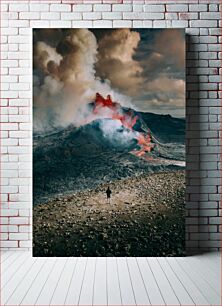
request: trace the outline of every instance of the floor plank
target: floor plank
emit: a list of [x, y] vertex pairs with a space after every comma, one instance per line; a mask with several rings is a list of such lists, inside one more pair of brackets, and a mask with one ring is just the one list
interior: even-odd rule
[[126, 260], [126, 258], [117, 258], [118, 276], [119, 278], [121, 295], [122, 305], [136, 305], [135, 295], [133, 289], [132, 285], [128, 268]]
[[178, 275], [181, 281], [189, 294], [196, 305], [209, 305], [209, 303], [200, 291], [196, 285], [190, 277], [184, 271], [175, 259], [176, 258], [167, 258], [166, 260], [168, 261], [172, 269], [176, 275]]
[[46, 261], [43, 257], [42, 259], [38, 259], [32, 267], [28, 271], [22, 280], [22, 282], [20, 282], [16, 288], [10, 296], [6, 303], [6, 305], [20, 305], [21, 302], [24, 297], [35, 279], [38, 275], [38, 274], [46, 263]]
[[165, 273], [164, 273], [159, 264], [156, 258], [151, 258], [147, 259], [149, 265], [155, 276], [155, 278], [158, 284], [163, 297], [166, 303], [166, 304], [173, 305], [179, 305], [179, 301], [174, 290], [166, 277]]
[[75, 258], [69, 257], [65, 265], [65, 267], [61, 276], [59, 280], [51, 301], [50, 305], [64, 305], [65, 301], [69, 288], [70, 283], [74, 272], [76, 267], [77, 259], [78, 258]]
[[165, 305], [165, 303], [162, 294], [158, 285], [155, 278], [153, 273], [149, 266], [147, 261], [146, 258], [137, 258], [137, 263], [142, 275], [147, 291], [151, 305]]
[[11, 252], [7, 251], [0, 250], [0, 261], [2, 262], [3, 259], [8, 257], [9, 255], [10, 257], [10, 253]]
[[7, 271], [11, 266], [15, 266], [16, 265], [16, 261], [21, 257], [22, 257], [22, 252], [16, 252], [16, 253], [12, 255], [14, 256], [10, 256], [2, 267], [1, 272], [2, 274], [7, 272]]
[[95, 271], [96, 259], [95, 257], [90, 257], [92, 258], [88, 258], [84, 278], [82, 285], [79, 302], [78, 304], [81, 305], [92, 305], [93, 301], [93, 292], [95, 275]]
[[108, 305], [122, 305], [120, 289], [120, 285], [118, 276], [117, 263], [117, 258], [113, 257], [109, 257], [111, 258], [107, 258], [107, 295]]
[[220, 303], [220, 296], [217, 294], [215, 289], [214, 289], [202, 278], [200, 273], [198, 271], [198, 273], [187, 264], [187, 261], [176, 259], [179, 264], [184, 271], [186, 273], [190, 276], [195, 283], [199, 290], [203, 295], [205, 297], [209, 304], [215, 305], [219, 305]]
[[71, 279], [68, 290], [67, 295], [65, 300], [64, 305], [78, 305], [82, 286], [86, 268], [87, 262], [87, 258], [79, 257], [81, 258], [77, 258], [77, 261], [76, 266]]
[[[4, 282], [4, 278], [2, 282], [3, 284], [1, 292], [1, 303], [4, 305], [16, 289], [19, 284], [22, 283], [26, 275], [32, 268], [36, 263], [37, 261], [37, 259], [33, 260], [31, 257], [27, 257], [23, 265], [21, 266], [20, 267], [10, 280], [11, 281], [5, 284]], [[13, 302], [12, 305], [14, 302], [13, 300]]]
[[12, 256], [12, 257], [17, 255], [14, 253], [16, 252], [12, 252], [8, 251], [10, 252], [5, 252], [1, 253], [1, 261], [0, 259], [1, 264], [6, 261]]
[[214, 272], [211, 267], [213, 265], [206, 265], [201, 261], [195, 258], [195, 257], [191, 257], [187, 259], [186, 262], [190, 267], [190, 268], [195, 270], [196, 272], [200, 274], [203, 279], [213, 288], [214, 288], [219, 295], [221, 292], [221, 269], [218, 267], [217, 273]]
[[107, 276], [106, 269], [107, 271], [106, 259], [105, 257], [101, 257], [103, 258], [96, 259], [95, 276], [94, 284], [93, 299], [93, 305], [106, 305], [108, 304], [107, 299]]
[[103, 258], [33, 258], [30, 253], [10, 251], [2, 259], [1, 305], [82, 305], [172, 305], [220, 305], [221, 300], [220, 283], [220, 272], [221, 262], [220, 253], [213, 253], [181, 258]]
[[21, 302], [21, 305], [35, 305], [36, 302], [41, 292], [44, 287], [53, 268], [56, 262], [56, 261], [54, 258], [50, 259], [51, 258], [47, 259], [46, 260], [44, 265], [35, 278], [26, 294], [24, 296]]
[[203, 264], [205, 263], [205, 266], [209, 266], [212, 272], [218, 275], [218, 269], [221, 265], [221, 253], [219, 256], [212, 252], [213, 253], [208, 253], [204, 255], [203, 254], [198, 256], [193, 256]]
[[23, 256], [25, 255], [21, 253], [23, 252], [20, 252], [22, 256], [20, 256], [16, 262], [7, 269], [6, 273], [2, 272], [2, 276], [1, 289], [1, 291], [13, 277], [16, 276], [20, 269], [23, 269], [24, 265], [27, 259], [27, 256]]
[[137, 305], [149, 305], [150, 303], [150, 301], [148, 295], [147, 290], [145, 286], [144, 281], [141, 274], [137, 264], [136, 258], [126, 258], [131, 281], [134, 292]]
[[51, 300], [58, 282], [61, 276], [65, 265], [67, 260], [67, 258], [57, 258], [56, 264], [55, 264], [53, 269], [50, 274], [48, 279], [43, 288], [40, 295], [39, 295], [35, 305], [50, 305]]
[[186, 290], [185, 288], [179, 279], [177, 275], [178, 274], [175, 274], [168, 262], [167, 262], [165, 258], [159, 258], [157, 259], [159, 263], [161, 268], [169, 282], [175, 293], [181, 305], [195, 305], [194, 300], [193, 302], [192, 298]]

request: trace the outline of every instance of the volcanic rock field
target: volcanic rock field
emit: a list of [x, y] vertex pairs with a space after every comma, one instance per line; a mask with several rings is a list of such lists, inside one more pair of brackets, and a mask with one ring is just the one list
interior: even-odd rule
[[111, 203], [107, 204], [105, 191], [108, 184], [101, 184], [94, 189], [78, 192], [68, 196], [59, 196], [44, 204], [40, 204], [34, 207], [34, 226], [33, 230], [34, 256], [183, 256], [185, 239], [184, 228], [185, 175], [183, 170], [143, 175], [137, 177], [118, 180], [109, 184], [112, 192]]

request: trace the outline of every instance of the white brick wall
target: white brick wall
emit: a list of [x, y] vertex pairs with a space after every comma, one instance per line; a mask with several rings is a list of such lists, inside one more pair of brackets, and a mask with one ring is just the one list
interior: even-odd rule
[[215, 250], [221, 247], [221, 212], [220, 208], [221, 188], [220, 138], [221, 108], [221, 53], [221, 32], [220, 28], [221, 10], [220, 0], [128, 0], [82, 1], [50, 0], [51, 1], [26, 0], [20, 3], [10, 0], [1, 3], [1, 125], [1, 171], [1, 247], [6, 249], [27, 248], [31, 246], [31, 131], [31, 76], [32, 70], [31, 55], [31, 27], [38, 27], [171, 27], [186, 27], [187, 36], [187, 215], [186, 219], [187, 229], [187, 249], [192, 250], [199, 248], [203, 250]]

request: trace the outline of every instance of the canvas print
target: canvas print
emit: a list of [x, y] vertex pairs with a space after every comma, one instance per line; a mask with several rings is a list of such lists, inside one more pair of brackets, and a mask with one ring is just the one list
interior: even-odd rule
[[33, 256], [184, 256], [185, 252], [185, 34], [183, 29], [33, 29]]

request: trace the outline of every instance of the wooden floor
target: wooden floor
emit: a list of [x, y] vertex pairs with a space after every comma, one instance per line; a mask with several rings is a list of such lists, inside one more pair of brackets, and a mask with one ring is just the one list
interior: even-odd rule
[[221, 305], [220, 253], [215, 253], [183, 258], [32, 258], [30, 253], [18, 251], [1, 253], [1, 305], [124, 305]]

